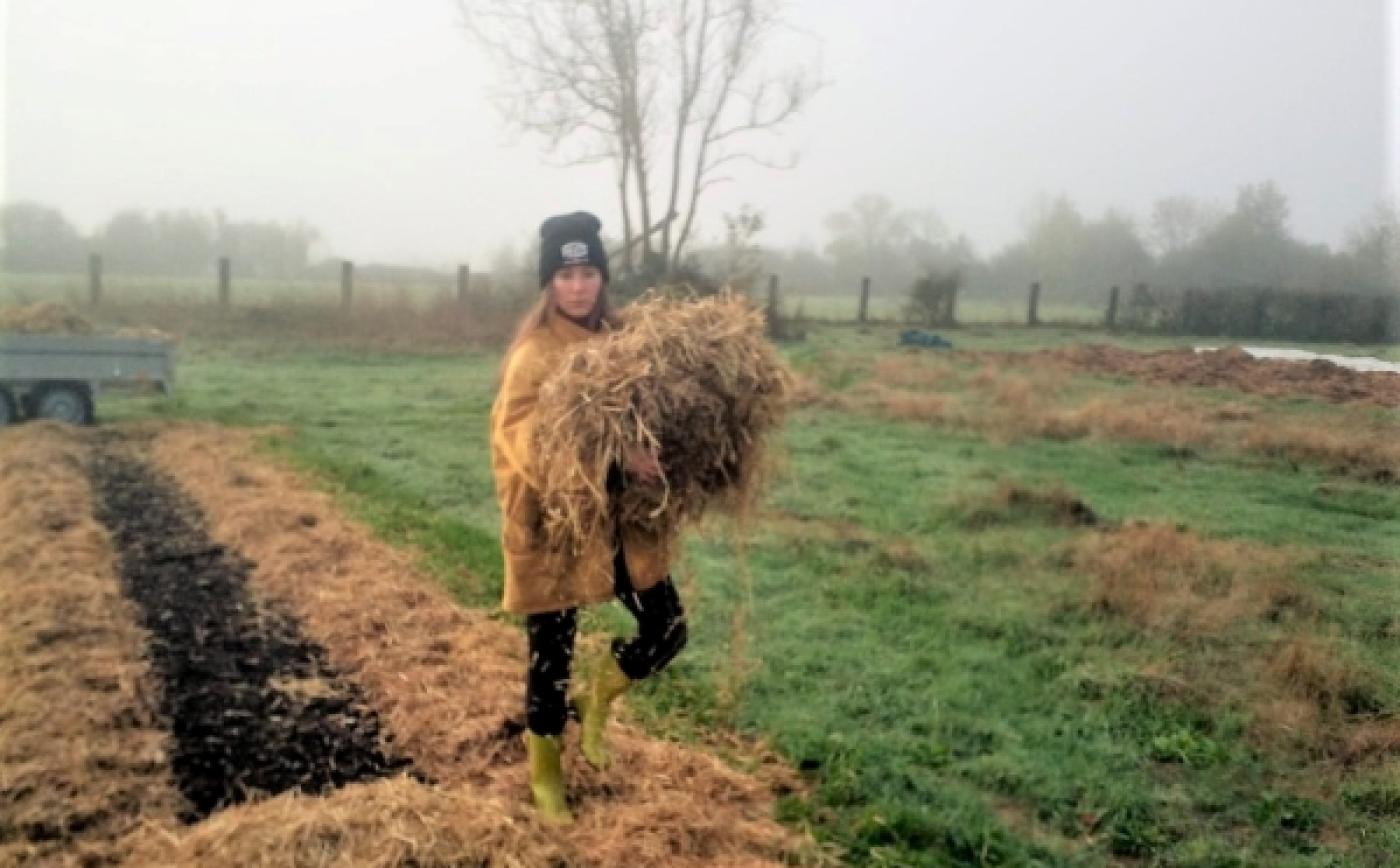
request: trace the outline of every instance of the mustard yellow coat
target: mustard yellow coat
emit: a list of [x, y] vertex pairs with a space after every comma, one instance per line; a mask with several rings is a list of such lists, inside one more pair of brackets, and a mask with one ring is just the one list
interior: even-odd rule
[[[506, 360], [501, 385], [490, 416], [492, 465], [502, 516], [501, 544], [504, 556], [504, 609], [517, 615], [549, 612], [613, 599], [613, 530], [585, 545], [583, 552], [564, 573], [551, 570], [544, 555], [536, 548], [533, 533], [540, 515], [538, 487], [533, 471], [531, 438], [540, 386], [559, 360], [560, 351], [571, 344], [597, 336], [556, 313], [518, 345]], [[634, 588], [640, 591], [654, 586], [668, 574], [673, 542], [624, 528], [622, 540], [625, 559]]]

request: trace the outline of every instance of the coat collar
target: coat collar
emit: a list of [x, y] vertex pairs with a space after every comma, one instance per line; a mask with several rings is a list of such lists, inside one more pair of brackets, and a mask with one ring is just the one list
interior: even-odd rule
[[548, 328], [555, 338], [565, 345], [588, 339], [607, 331], [606, 324], [600, 332], [592, 332], [556, 312], [549, 317]]

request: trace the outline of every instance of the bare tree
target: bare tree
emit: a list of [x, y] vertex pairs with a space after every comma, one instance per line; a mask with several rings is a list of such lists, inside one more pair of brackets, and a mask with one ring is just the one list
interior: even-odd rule
[[[711, 186], [729, 180], [724, 168], [741, 160], [772, 167], [785, 164], [745, 143], [759, 133], [774, 133], [803, 109], [820, 84], [812, 67], [803, 64], [783, 73], [772, 73], [760, 63], [783, 21], [778, 0], [458, 0], [466, 28], [501, 67], [500, 108], [507, 119], [523, 130], [544, 135], [550, 150], [571, 164], [609, 160], [615, 164], [625, 244], [624, 268], [634, 268], [637, 256], [675, 270], [693, 233], [699, 200]], [[677, 216], [656, 234], [630, 244], [664, 215]]]

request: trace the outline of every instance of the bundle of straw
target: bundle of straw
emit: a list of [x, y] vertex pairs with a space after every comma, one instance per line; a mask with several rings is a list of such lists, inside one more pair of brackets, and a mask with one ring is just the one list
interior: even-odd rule
[[[793, 378], [764, 336], [763, 314], [746, 299], [728, 293], [697, 300], [679, 300], [651, 295], [628, 307], [621, 329], [571, 347], [541, 389], [533, 445], [538, 477], [541, 481], [542, 544], [553, 556], [574, 557], [614, 521], [665, 539], [712, 506], [744, 509], [755, 492], [767, 436], [782, 423]], [[665, 477], [653, 483], [629, 476], [622, 491], [608, 492], [609, 469], [621, 466], [632, 450], [648, 450], [659, 457]]]
[[93, 334], [93, 325], [65, 305], [49, 302], [37, 302], [32, 304], [0, 308], [0, 332], [27, 334], [75, 335]]

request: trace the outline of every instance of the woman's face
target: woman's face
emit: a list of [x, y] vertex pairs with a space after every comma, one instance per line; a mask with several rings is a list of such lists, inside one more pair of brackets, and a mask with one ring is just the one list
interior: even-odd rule
[[552, 282], [555, 301], [560, 310], [571, 317], [580, 318], [588, 316], [594, 309], [603, 284], [601, 271], [593, 265], [573, 265], [564, 267], [555, 272]]

